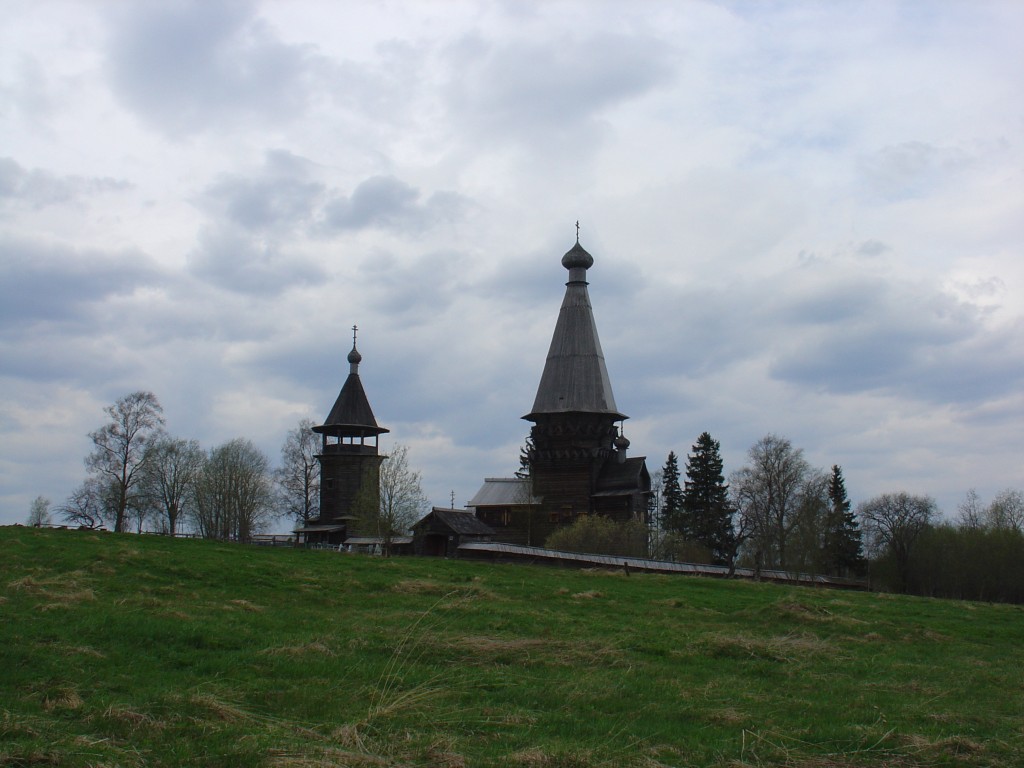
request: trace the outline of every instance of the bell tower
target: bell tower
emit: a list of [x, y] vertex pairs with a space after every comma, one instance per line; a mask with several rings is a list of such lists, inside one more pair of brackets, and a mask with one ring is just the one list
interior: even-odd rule
[[[379, 501], [378, 472], [384, 457], [378, 452], [378, 436], [390, 430], [377, 425], [357, 371], [363, 358], [358, 351], [356, 341], [357, 327], [353, 326], [353, 346], [347, 357], [350, 372], [331, 411], [323, 424], [313, 427], [313, 431], [322, 435], [321, 453], [317, 456], [321, 466], [320, 513], [319, 527], [341, 527], [340, 535], [344, 537], [349, 521], [354, 519], [354, 507], [361, 491], [372, 494], [371, 503]], [[365, 482], [373, 483], [374, 487], [363, 489]]]

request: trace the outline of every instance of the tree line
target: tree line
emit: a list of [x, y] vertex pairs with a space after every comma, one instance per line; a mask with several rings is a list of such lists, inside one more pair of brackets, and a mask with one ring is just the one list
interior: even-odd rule
[[955, 521], [942, 521], [934, 498], [897, 491], [873, 497], [852, 508], [841, 466], [835, 464], [827, 471], [814, 467], [788, 439], [769, 433], [748, 449], [746, 464], [726, 477], [718, 441], [704, 431], [693, 446], [682, 469], [676, 452], [670, 452], [663, 467], [654, 475], [647, 538], [637, 537], [636, 524], [603, 524], [581, 519], [579, 529], [556, 532], [548, 545], [564, 549], [601, 548], [606, 554], [631, 555], [759, 570], [771, 569], [869, 581], [873, 588], [955, 598], [1024, 602], [1024, 494], [1011, 488], [999, 493], [989, 505], [983, 505], [973, 490], [968, 493]]
[[[282, 447], [279, 467], [272, 468], [270, 459], [250, 440], [239, 437], [205, 451], [196, 440], [177, 438], [166, 432], [162, 406], [152, 392], [140, 391], [125, 395], [104, 409], [109, 421], [89, 435], [94, 447], [85, 458], [86, 478], [55, 511], [66, 523], [92, 529], [106, 527], [116, 532], [151, 531], [172, 535], [184, 532], [215, 540], [247, 541], [282, 517], [302, 524], [319, 517], [320, 482], [319, 437], [312, 431], [313, 421], [304, 419], [288, 433]], [[420, 508], [426, 505], [419, 484], [420, 476], [407, 468], [407, 449], [399, 444], [381, 466], [382, 507], [372, 509], [365, 503], [358, 505], [368, 528], [379, 528], [378, 519], [406, 521], [396, 489], [414, 495]], [[29, 525], [51, 524], [50, 502], [40, 495], [30, 507]]]

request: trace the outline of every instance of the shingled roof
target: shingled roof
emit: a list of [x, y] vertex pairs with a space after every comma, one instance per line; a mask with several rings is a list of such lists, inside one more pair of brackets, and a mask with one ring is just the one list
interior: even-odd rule
[[530, 481], [525, 478], [485, 478], [484, 484], [467, 504], [468, 507], [519, 505], [538, 504], [540, 500], [530, 495]]
[[431, 512], [417, 523], [415, 527], [427, 524], [431, 517], [455, 533], [461, 535], [493, 535], [497, 532], [493, 528], [474, 516], [472, 512], [461, 510], [433, 507]]
[[645, 457], [632, 457], [620, 462], [613, 461], [606, 464], [597, 480], [595, 494], [597, 496], [610, 496], [631, 494], [644, 487], [649, 487], [649, 478], [643, 478], [647, 473]]
[[532, 410], [524, 419], [535, 421], [540, 415], [573, 412], [607, 414], [618, 420], [628, 418], [617, 410], [587, 288], [586, 272], [593, 263], [593, 258], [578, 242], [562, 257], [562, 265], [570, 272], [565, 293]]
[[367, 437], [389, 432], [389, 430], [378, 425], [375, 419], [358, 374], [358, 366], [362, 358], [353, 342], [353, 347], [347, 358], [350, 365], [350, 372], [330, 413], [322, 425], [313, 427], [313, 431], [323, 434], [342, 437]]

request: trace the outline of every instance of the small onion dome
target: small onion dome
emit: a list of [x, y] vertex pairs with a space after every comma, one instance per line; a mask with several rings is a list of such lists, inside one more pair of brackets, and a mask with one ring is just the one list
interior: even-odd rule
[[579, 268], [588, 269], [593, 265], [594, 261], [593, 257], [577, 241], [573, 247], [563, 256], [561, 262], [564, 268], [568, 269]]
[[361, 355], [353, 345], [353, 349], [349, 353], [347, 357], [347, 361], [351, 364], [359, 364], [362, 359]]
[[620, 434], [614, 441], [615, 448], [619, 450], [624, 450], [628, 449], [630, 445], [630, 441], [625, 436]]

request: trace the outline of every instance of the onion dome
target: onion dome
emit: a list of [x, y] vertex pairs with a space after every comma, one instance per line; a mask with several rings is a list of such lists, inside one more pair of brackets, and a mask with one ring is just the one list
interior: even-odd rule
[[355, 333], [357, 329], [353, 326], [353, 346], [347, 357], [350, 367], [350, 372], [334, 405], [324, 424], [312, 428], [314, 432], [340, 437], [360, 437], [375, 436], [390, 431], [377, 424], [365, 393], [358, 372], [358, 368], [363, 356], [357, 351]]
[[586, 273], [595, 260], [580, 244], [578, 238], [575, 244], [562, 258], [561, 263], [569, 272], [569, 278], [533, 407], [525, 419], [536, 422], [543, 415], [566, 413], [586, 413], [608, 415], [618, 421], [628, 417], [618, 412], [599, 339], [587, 286]]
[[591, 254], [585, 250], [578, 241], [575, 244], [570, 250], [566, 252], [562, 258], [561, 263], [566, 269], [581, 268], [585, 270], [593, 266], [594, 260]]

